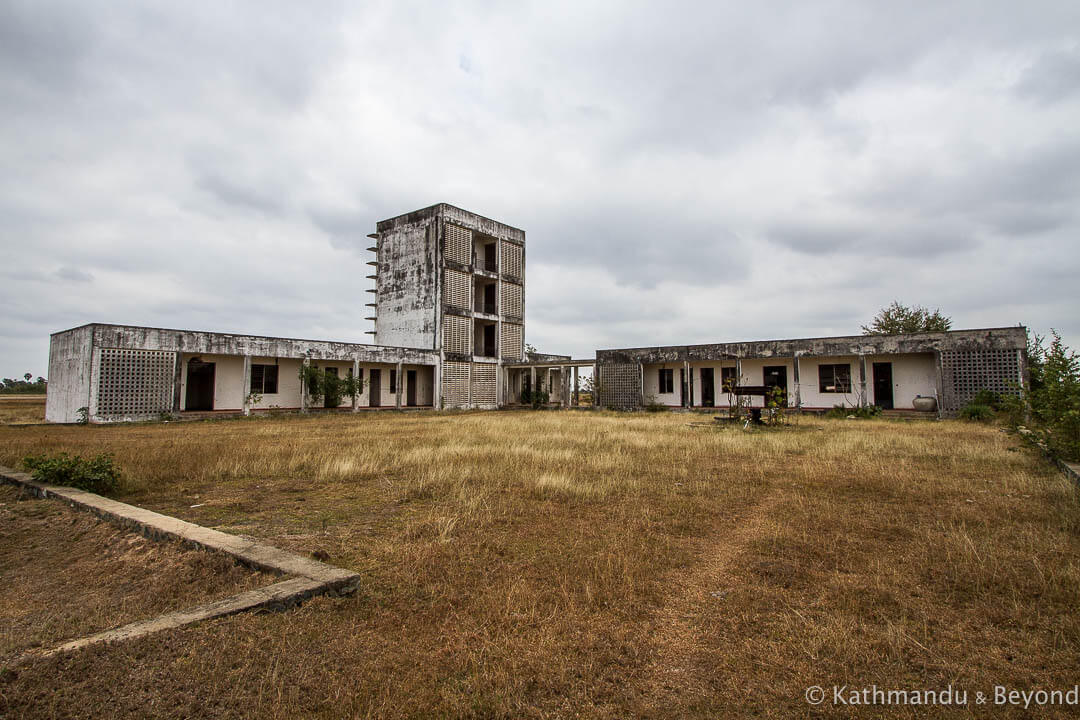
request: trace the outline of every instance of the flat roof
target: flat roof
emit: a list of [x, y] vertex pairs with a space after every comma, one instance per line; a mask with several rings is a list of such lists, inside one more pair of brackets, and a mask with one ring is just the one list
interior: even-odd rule
[[53, 336], [89, 327], [106, 327], [179, 333], [199, 333], [219, 336], [289, 341], [294, 342], [329, 343], [358, 346], [368, 348], [384, 348], [425, 352], [436, 352], [429, 348], [413, 348], [333, 340], [274, 336], [245, 333], [236, 333], [201, 330], [182, 329], [132, 325], [128, 324], [102, 323], [93, 322], [49, 334]]
[[932, 331], [912, 333], [878, 334], [868, 334], [776, 339], [766, 339], [727, 341], [707, 343], [656, 345], [633, 347], [607, 348], [597, 350], [597, 353], [639, 350], [649, 350], [669, 348], [699, 348], [714, 347], [720, 345], [734, 345], [758, 343], [792, 343], [835, 340], [866, 340], [895, 337], [903, 338], [944, 336], [959, 333], [971, 333], [997, 331], [1009, 331], [1022, 330], [1026, 332], [1026, 325], [1000, 327], [960, 329], [944, 331]]

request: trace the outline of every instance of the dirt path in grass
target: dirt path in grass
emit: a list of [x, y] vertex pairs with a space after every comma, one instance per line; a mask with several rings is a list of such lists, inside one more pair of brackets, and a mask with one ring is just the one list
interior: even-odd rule
[[656, 616], [651, 642], [653, 659], [646, 667], [640, 685], [641, 714], [662, 716], [695, 697], [705, 697], [715, 693], [715, 680], [718, 672], [725, 672], [724, 668], [704, 667], [696, 658], [696, 649], [709, 644], [709, 616], [722, 612], [730, 589], [739, 581], [731, 572], [733, 563], [752, 541], [762, 536], [783, 496], [781, 488], [771, 488], [758, 503], [739, 515], [734, 521], [729, 520], [702, 541], [695, 564], [672, 577], [669, 582], [678, 589]]

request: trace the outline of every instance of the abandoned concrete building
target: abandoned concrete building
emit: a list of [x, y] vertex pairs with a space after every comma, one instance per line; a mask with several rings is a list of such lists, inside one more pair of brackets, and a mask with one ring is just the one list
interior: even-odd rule
[[780, 386], [788, 405], [806, 410], [874, 404], [893, 410], [925, 410], [915, 398], [933, 398], [933, 414], [954, 413], [981, 388], [1013, 393], [1024, 381], [1026, 330], [1018, 327], [892, 336], [864, 336], [603, 350], [590, 359], [524, 353], [525, 231], [443, 203], [378, 222], [372, 237], [373, 295], [373, 345], [92, 323], [51, 335], [46, 419], [52, 422], [118, 422], [172, 415], [193, 416], [312, 409], [316, 404], [301, 376], [304, 366], [363, 380], [361, 393], [326, 409], [355, 411], [386, 408], [493, 408], [517, 405], [535, 389], [544, 389], [551, 404], [567, 407], [580, 405], [579, 369], [591, 370], [598, 391], [588, 402], [608, 407], [633, 408], [648, 404], [693, 408], [724, 407], [733, 401], [732, 386]]
[[[889, 410], [951, 415], [968, 403], [981, 388], [1001, 393], [1015, 393], [1025, 382], [1027, 333], [1023, 326], [988, 329], [873, 336], [858, 336], [604, 350], [597, 351], [596, 360], [600, 375], [599, 401], [603, 406], [631, 408], [649, 404], [696, 408], [727, 407], [738, 401], [734, 389], [742, 386], [779, 387], [788, 407], [811, 411], [827, 410], [836, 406], [857, 407], [874, 405]], [[766, 400], [763, 394], [742, 399], [750, 407], [762, 407]]]

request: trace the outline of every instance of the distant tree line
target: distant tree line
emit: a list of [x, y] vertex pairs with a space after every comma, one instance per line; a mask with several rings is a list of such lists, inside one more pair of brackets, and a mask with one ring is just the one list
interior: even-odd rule
[[25, 373], [22, 379], [4, 378], [0, 384], [0, 394], [45, 394], [47, 387], [47, 382], [45, 378], [39, 376], [34, 381], [32, 373]]

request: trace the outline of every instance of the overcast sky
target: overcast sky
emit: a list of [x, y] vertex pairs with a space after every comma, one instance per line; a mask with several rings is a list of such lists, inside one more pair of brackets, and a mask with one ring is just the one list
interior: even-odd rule
[[960, 328], [1025, 324], [1041, 333], [1055, 326], [1075, 348], [1080, 337], [1080, 2], [881, 2], [523, 3], [71, 2], [0, 0], [0, 376], [47, 373], [48, 333], [93, 321], [365, 342], [369, 234], [378, 220], [444, 201], [527, 230], [526, 341], [543, 351], [588, 356], [601, 347], [853, 334], [890, 300], [939, 308]]

